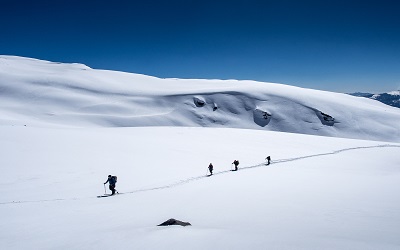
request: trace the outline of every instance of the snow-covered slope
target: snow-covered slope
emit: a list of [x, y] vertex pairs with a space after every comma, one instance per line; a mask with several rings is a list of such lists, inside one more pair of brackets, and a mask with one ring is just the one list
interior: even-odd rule
[[[400, 248], [399, 230], [400, 216], [400, 144], [252, 130], [209, 128], [148, 127], [144, 128], [39, 128], [12, 126], [1, 126], [0, 131], [0, 163], [3, 178], [0, 184], [0, 249], [16, 250], [33, 249], [93, 249], [150, 250], [156, 249], [175, 250], [265, 249], [296, 250], [322, 249], [327, 250], [347, 249], [356, 250], [396, 250]], [[117, 189], [123, 194], [113, 197], [97, 199], [95, 195], [104, 194], [104, 183], [108, 174], [118, 175]], [[186, 227], [175, 226], [161, 227], [155, 226], [170, 218], [191, 222], [192, 226]], [[230, 171], [234, 159], [238, 159], [240, 163], [238, 172]], [[214, 176], [206, 177], [209, 162], [214, 164]], [[264, 165], [267, 154], [272, 156], [272, 165]]]
[[[399, 250], [400, 198], [400, 144], [386, 141], [399, 141], [399, 110], [374, 101], [341, 94], [298, 88], [279, 84], [242, 81], [163, 79], [141, 75], [91, 69], [83, 65], [55, 63], [20, 57], [0, 56], [0, 165], [3, 178], [0, 184], [0, 249], [124, 249], [144, 250], [148, 249], [187, 250], [253, 249], [306, 250], [312, 249]], [[95, 197], [105, 192], [107, 174], [118, 175], [117, 189], [122, 194], [105, 198]], [[191, 222], [191, 227], [174, 226], [162, 228], [155, 226], [170, 218]], [[231, 172], [232, 161], [240, 160], [239, 171]], [[207, 165], [212, 162], [215, 175], [208, 177]], [[270, 154], [273, 164], [265, 166], [265, 158]], [[334, 137], [351, 137], [371, 140], [344, 139]], [[294, 132], [298, 134], [273, 131]]]
[[387, 106], [376, 101], [358, 98], [343, 94], [306, 89], [279, 84], [250, 81], [220, 80], [163, 79], [142, 75], [104, 70], [96, 70], [80, 64], [65, 64], [12, 56], [0, 56], [0, 124], [6, 125], [49, 126], [47, 125], [87, 127], [184, 126], [223, 127], [255, 129], [317, 135], [387, 141], [400, 141], [400, 110]]

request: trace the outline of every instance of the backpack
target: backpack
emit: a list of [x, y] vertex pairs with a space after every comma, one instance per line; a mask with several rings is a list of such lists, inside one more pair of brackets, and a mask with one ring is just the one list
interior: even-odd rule
[[113, 179], [116, 184], [117, 181], [117, 176], [112, 176], [111, 178]]

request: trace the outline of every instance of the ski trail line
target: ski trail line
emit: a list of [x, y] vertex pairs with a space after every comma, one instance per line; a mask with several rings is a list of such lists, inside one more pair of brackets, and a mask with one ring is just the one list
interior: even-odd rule
[[[400, 145], [383, 144], [383, 145], [368, 146], [347, 148], [338, 150], [331, 152], [297, 157], [284, 159], [272, 160], [269, 166], [277, 164], [295, 161], [309, 158], [320, 157], [329, 155], [333, 155], [348, 151], [367, 149], [376, 148], [400, 148]], [[152, 191], [166, 189], [186, 184], [190, 182], [196, 181], [209, 177], [203, 175], [201, 176], [193, 177], [182, 180], [169, 184], [154, 187], [139, 189], [131, 191], [124, 192], [117, 195], [131, 194], [135, 193]], [[54, 202], [61, 201], [81, 200], [84, 199], [93, 199], [98, 197], [83, 197], [79, 198], [69, 198], [65, 199], [59, 198], [53, 199], [33, 200], [2, 202], [0, 202], [0, 205], [30, 203]], [[262, 163], [250, 166], [242, 167], [236, 171], [241, 171], [255, 168], [268, 166], [263, 161]], [[217, 172], [212, 175], [213, 176], [224, 174], [231, 172], [233, 170], [225, 170], [223, 171]]]
[[[318, 157], [337, 154], [348, 151], [364, 149], [377, 148], [400, 148], [400, 145], [394, 145], [386, 144], [384, 145], [367, 146], [361, 147], [355, 147], [342, 149], [327, 153], [316, 154], [312, 155], [305, 156], [292, 158], [276, 160], [271, 161], [271, 164], [276, 164], [294, 161], [300, 160], [308, 158]], [[155, 190], [171, 188], [188, 183], [194, 181], [206, 178], [206, 176], [197, 176], [199, 177], [194, 177], [183, 180], [167, 185], [160, 186], [151, 188], [141, 189], [136, 190], [122, 193], [120, 194], [128, 194]], [[266, 166], [265, 162], [258, 164], [241, 168], [236, 171], [241, 171], [249, 169], [261, 167]], [[226, 170], [217, 172], [212, 175], [213, 176], [217, 175], [224, 174], [231, 172], [233, 170]]]

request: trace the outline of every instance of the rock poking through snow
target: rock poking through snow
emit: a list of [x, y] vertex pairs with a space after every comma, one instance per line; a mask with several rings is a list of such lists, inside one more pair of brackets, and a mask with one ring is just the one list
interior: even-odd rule
[[172, 218], [158, 225], [159, 226], [166, 226], [175, 225], [186, 226], [190, 226], [192, 225], [188, 222], [183, 222]]

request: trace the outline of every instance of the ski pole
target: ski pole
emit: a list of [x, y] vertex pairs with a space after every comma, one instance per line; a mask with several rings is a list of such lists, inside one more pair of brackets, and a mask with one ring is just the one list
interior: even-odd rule
[[105, 195], [106, 193], [106, 187], [104, 183]]

